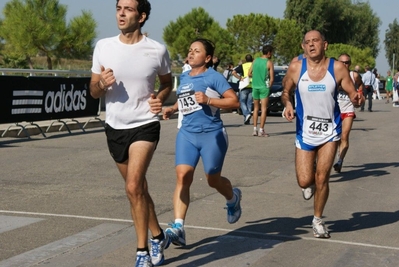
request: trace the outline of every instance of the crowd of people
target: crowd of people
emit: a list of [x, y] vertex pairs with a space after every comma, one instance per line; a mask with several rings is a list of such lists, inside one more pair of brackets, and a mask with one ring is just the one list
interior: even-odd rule
[[[171, 62], [166, 47], [142, 33], [141, 29], [150, 16], [151, 6], [147, 0], [116, 0], [116, 15], [120, 35], [99, 40], [94, 48], [90, 93], [95, 98], [105, 97], [106, 109], [106, 138], [109, 151], [123, 179], [137, 238], [136, 267], [161, 265], [164, 261], [164, 252], [170, 245], [185, 246], [186, 242], [184, 225], [190, 202], [190, 187], [193, 182], [194, 172], [200, 159], [203, 163], [203, 170], [209, 186], [217, 191], [222, 196], [227, 212], [227, 222], [233, 224], [240, 220], [242, 192], [227, 178], [221, 175], [228, 147], [228, 136], [220, 115], [221, 109], [234, 109], [241, 108], [244, 124], [248, 125], [253, 117], [253, 136], [268, 137], [264, 128], [270, 89], [273, 84], [274, 72], [272, 59], [273, 47], [268, 45], [262, 48], [262, 56], [254, 58], [249, 54], [245, 56], [245, 62], [235, 67], [231, 62], [222, 74], [216, 70], [220, 60], [215, 54], [215, 45], [210, 39], [198, 38], [192, 41], [187, 53], [176, 94], [178, 99], [172, 107], [162, 107], [172, 90]], [[337, 59], [325, 57], [328, 43], [322, 33], [314, 29], [306, 33], [301, 43], [304, 53], [291, 61], [284, 79], [282, 101], [285, 107], [283, 117], [290, 122], [296, 118], [295, 163], [296, 178], [304, 198], [308, 200], [314, 196], [314, 203], [312, 224], [314, 237], [321, 238], [330, 238], [322, 218], [329, 194], [329, 179], [332, 168], [337, 172], [341, 172], [343, 161], [349, 147], [349, 135], [355, 116], [355, 109], [360, 107], [360, 111], [364, 111], [366, 97], [368, 101], [368, 111], [372, 112], [372, 102], [379, 73], [373, 73], [369, 66], [365, 67], [366, 73], [361, 77], [357, 71], [350, 71], [351, 56], [343, 52]], [[165, 231], [161, 228], [156, 216], [154, 203], [149, 193], [146, 173], [160, 138], [160, 123], [158, 115], [161, 111], [165, 120], [177, 112], [181, 118], [175, 144], [175, 161], [176, 183], [173, 198], [174, 221]], [[398, 102], [396, 88], [399, 88], [399, 70], [393, 77], [389, 71], [385, 87], [388, 104], [391, 97]], [[238, 91], [232, 84], [245, 83]], [[158, 77], [160, 86], [156, 91], [155, 82]], [[297, 99], [295, 108], [292, 99], [293, 93]], [[134, 61], [141, 64], [130, 64]], [[334, 165], [336, 155], [338, 159]]]

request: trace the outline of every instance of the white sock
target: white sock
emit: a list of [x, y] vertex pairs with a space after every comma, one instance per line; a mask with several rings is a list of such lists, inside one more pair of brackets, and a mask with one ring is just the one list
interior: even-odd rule
[[236, 203], [236, 194], [233, 194], [233, 198], [229, 200], [227, 200], [227, 204], [232, 204]]
[[254, 127], [254, 130], [257, 130], [257, 127]]
[[175, 224], [179, 223], [180, 224], [183, 226], [184, 226], [184, 220], [182, 219], [175, 219]]

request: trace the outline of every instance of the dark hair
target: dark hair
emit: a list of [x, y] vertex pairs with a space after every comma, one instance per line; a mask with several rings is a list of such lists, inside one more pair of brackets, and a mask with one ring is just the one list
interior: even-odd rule
[[270, 45], [265, 45], [262, 49], [262, 53], [265, 55], [269, 53], [269, 52], [272, 53], [273, 51], [273, 47]]
[[252, 55], [248, 54], [245, 56], [246, 63], [247, 62], [252, 62], [253, 60], [253, 59]]
[[196, 39], [191, 43], [198, 42], [202, 43], [204, 47], [206, 52], [206, 56], [211, 56], [211, 60], [206, 64], [207, 69], [208, 68], [213, 66], [213, 61], [212, 59], [214, 54], [215, 48], [215, 44], [211, 41], [207, 39], [203, 38], [200, 38]]
[[[134, 0], [138, 2], [137, 10], [139, 14], [145, 13], [146, 15], [146, 17], [144, 21], [140, 23], [140, 27], [143, 27], [145, 23], [149, 18], [151, 9], [151, 5], [148, 0]], [[118, 5], [119, 1], [120, 0], [116, 0], [116, 5]]]

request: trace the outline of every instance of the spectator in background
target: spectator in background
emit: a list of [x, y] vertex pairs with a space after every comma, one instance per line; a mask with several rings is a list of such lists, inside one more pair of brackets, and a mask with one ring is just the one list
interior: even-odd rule
[[217, 56], [213, 56], [212, 60], [213, 62], [213, 69], [217, 71], [217, 68], [220, 63], [220, 61], [218, 57]]
[[391, 74], [391, 71], [387, 71], [386, 84], [385, 82], [386, 98], [387, 98], [386, 103], [389, 103], [389, 99], [392, 97], [393, 85], [393, 78]]
[[[268, 137], [269, 135], [265, 133], [264, 126], [266, 121], [268, 101], [269, 99], [270, 89], [273, 84], [274, 80], [274, 69], [273, 62], [270, 60], [272, 56], [273, 48], [271, 45], [267, 45], [262, 48], [262, 56], [255, 59], [249, 71], [249, 76], [252, 77], [252, 83], [253, 91], [252, 93], [254, 101], [253, 124], [254, 128], [253, 132], [253, 136]], [[258, 114], [259, 108], [261, 109], [260, 124], [259, 133], [257, 129], [258, 118]]]
[[[172, 89], [171, 61], [165, 46], [147, 37], [140, 30], [150, 16], [151, 4], [146, 0], [117, 0], [116, 5], [116, 16], [120, 35], [99, 40], [96, 44], [93, 55], [92, 72], [90, 84], [90, 93], [93, 98], [105, 97], [106, 109], [106, 123], [105, 132], [109, 151], [124, 181], [124, 186], [130, 205], [130, 209], [137, 238], [136, 267], [159, 265], [163, 263], [164, 259], [163, 251], [170, 245], [168, 237], [161, 228], [158, 222], [153, 201], [149, 193], [146, 173], [160, 137], [160, 124], [158, 115], [162, 110], [162, 105], [169, 95]], [[155, 91], [156, 80], [158, 76], [160, 87]], [[148, 239], [149, 231], [152, 235], [152, 239]], [[147, 246], [150, 240], [151, 249]]]
[[[365, 72], [362, 77], [362, 81], [364, 85], [364, 89], [363, 93], [364, 95], [368, 100], [368, 111], [371, 112], [372, 112], [372, 96], [374, 92], [375, 80], [375, 76], [371, 71], [369, 65], [365, 66]], [[364, 110], [365, 103], [363, 102], [361, 106], [361, 110], [359, 111], [363, 112]]]
[[380, 77], [379, 72], [378, 74], [376, 67], [373, 71], [373, 73], [375, 76], [374, 90], [373, 97], [374, 100], [380, 100], [382, 99], [380, 93], [379, 89], [380, 83], [380, 79], [379, 79]]
[[394, 77], [394, 82], [393, 95], [393, 107], [399, 107], [399, 99], [398, 95], [399, 85], [399, 66], [397, 69], [397, 72]]
[[[252, 90], [252, 85], [251, 80], [250, 78], [250, 83], [244, 88], [240, 90], [239, 96], [240, 102], [240, 106], [242, 113], [244, 117], [244, 124], [248, 125], [249, 123], [250, 125], [250, 121], [252, 114], [253, 105]], [[252, 64], [253, 60], [253, 59], [252, 55], [248, 54], [244, 57], [246, 62], [240, 65], [234, 69], [233, 74], [237, 79], [242, 80], [249, 76], [249, 70]]]
[[354, 71], [359, 73], [360, 71], [360, 66], [358, 65], [356, 65], [354, 69]]

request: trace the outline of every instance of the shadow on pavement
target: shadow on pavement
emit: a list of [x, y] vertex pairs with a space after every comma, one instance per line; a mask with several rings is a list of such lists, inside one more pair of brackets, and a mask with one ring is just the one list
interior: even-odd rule
[[[340, 173], [335, 173], [330, 176], [330, 183], [338, 182], [342, 182], [349, 181], [361, 178], [368, 178], [384, 176], [391, 174], [384, 168], [391, 167], [399, 167], [399, 162], [392, 162], [390, 163], [386, 162], [381, 163], [370, 163], [362, 165], [355, 165], [347, 166], [343, 165], [343, 171]], [[349, 171], [344, 171], [345, 167], [354, 169]], [[338, 177], [340, 179], [334, 179]]]

